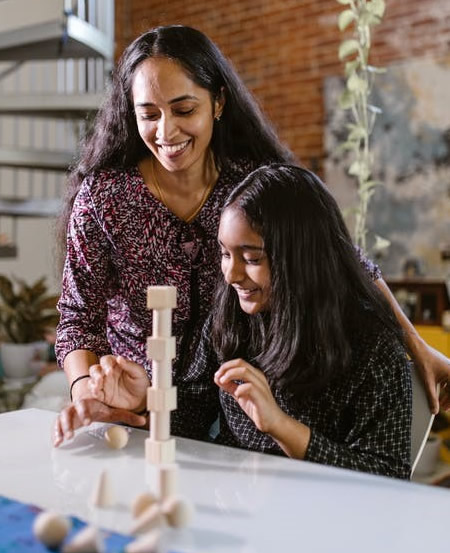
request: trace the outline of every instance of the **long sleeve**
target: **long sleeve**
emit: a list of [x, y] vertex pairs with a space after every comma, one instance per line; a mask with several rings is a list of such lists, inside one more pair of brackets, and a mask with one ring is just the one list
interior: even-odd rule
[[113, 279], [109, 265], [110, 255], [110, 245], [102, 229], [89, 193], [88, 183], [85, 182], [76, 198], [69, 223], [67, 237], [67, 251], [62, 284], [62, 291], [58, 306], [61, 316], [57, 332], [56, 350], [58, 361], [61, 367], [68, 352], [77, 349], [88, 349], [100, 356], [110, 352], [106, 334], [107, 298]]
[[354, 400], [346, 407], [344, 415], [339, 417], [342, 423], [349, 420], [349, 426], [342, 441], [337, 441], [312, 426], [310, 440], [305, 459], [320, 463], [402, 478], [410, 478], [410, 435], [412, 402], [410, 374], [405, 357], [393, 343], [380, 336], [377, 344], [373, 347], [363, 379], [354, 396]]

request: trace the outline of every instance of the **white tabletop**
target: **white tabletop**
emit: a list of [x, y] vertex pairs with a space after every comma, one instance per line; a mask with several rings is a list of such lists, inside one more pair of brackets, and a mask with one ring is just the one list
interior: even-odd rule
[[[356, 553], [419, 552], [448, 553], [450, 546], [448, 520], [450, 516], [450, 490], [359, 473], [178, 438], [177, 443], [177, 461], [180, 468], [179, 491], [192, 500], [196, 509], [195, 518], [189, 529], [174, 531], [169, 535], [170, 545], [179, 552], [283, 553]], [[96, 520], [101, 526], [128, 534], [131, 522], [130, 505], [136, 496], [149, 488], [152, 471], [144, 456], [144, 442], [147, 432], [132, 429], [129, 443], [124, 450], [110, 450], [102, 437], [106, 425], [95, 424], [88, 430], [81, 430], [71, 442], [55, 450], [51, 444], [51, 432], [56, 413], [37, 409], [29, 409], [0, 415], [0, 495], [79, 517], [86, 521]], [[114, 490], [119, 500], [117, 507], [93, 511], [88, 500], [100, 472], [106, 468], [114, 480]]]

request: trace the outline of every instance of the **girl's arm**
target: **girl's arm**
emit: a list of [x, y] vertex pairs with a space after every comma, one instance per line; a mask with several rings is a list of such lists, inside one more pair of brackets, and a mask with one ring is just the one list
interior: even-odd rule
[[[248, 428], [247, 442], [260, 443], [255, 434], [259, 431], [268, 434], [288, 456], [339, 467], [408, 479], [410, 471], [411, 382], [406, 360], [403, 353], [386, 339], [380, 339], [371, 350], [369, 361], [365, 360], [367, 377], [359, 388], [352, 405], [341, 405], [339, 409], [352, 408], [352, 428], [341, 429], [346, 437], [339, 441], [307, 426], [283, 412], [276, 402], [264, 374], [241, 359], [233, 360], [223, 364], [215, 376], [215, 382], [226, 392], [232, 395], [246, 415], [252, 420], [256, 428]], [[236, 422], [231, 420], [226, 422], [232, 426]], [[242, 421], [238, 421], [238, 427], [242, 429]]]
[[433, 413], [438, 413], [439, 409], [439, 400], [437, 390], [437, 385], [440, 384], [442, 389], [441, 400], [441, 405], [443, 409], [450, 410], [450, 387], [447, 388], [447, 384], [450, 379], [450, 359], [430, 346], [421, 338], [412, 324], [403, 312], [386, 283], [381, 277], [374, 282], [389, 302], [395, 314], [405, 333], [405, 340], [410, 354], [415, 364], [420, 371], [425, 385], [431, 408]]

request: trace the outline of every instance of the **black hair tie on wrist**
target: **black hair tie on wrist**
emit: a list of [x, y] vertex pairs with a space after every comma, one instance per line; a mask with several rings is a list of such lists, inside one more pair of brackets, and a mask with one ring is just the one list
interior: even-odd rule
[[73, 401], [72, 394], [72, 390], [75, 384], [79, 381], [85, 378], [89, 378], [90, 376], [89, 374], [85, 374], [78, 377], [71, 383], [70, 387], [69, 396], [70, 394], [70, 399], [71, 403]]

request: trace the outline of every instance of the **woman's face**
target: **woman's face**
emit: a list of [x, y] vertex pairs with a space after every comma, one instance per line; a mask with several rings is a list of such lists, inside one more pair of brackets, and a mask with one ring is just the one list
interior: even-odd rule
[[220, 100], [213, 102], [209, 91], [195, 84], [178, 63], [166, 58], [148, 58], [137, 67], [132, 86], [132, 95], [139, 134], [146, 145], [165, 169], [171, 172], [184, 171], [198, 165], [202, 167], [205, 162], [213, 131], [214, 117], [220, 114], [224, 103]]
[[252, 228], [240, 210], [230, 206], [224, 210], [221, 217], [218, 237], [221, 250], [221, 268], [226, 282], [235, 289], [239, 299], [240, 306], [245, 313], [252, 315], [269, 309], [271, 276], [268, 258], [264, 250], [262, 237]]

